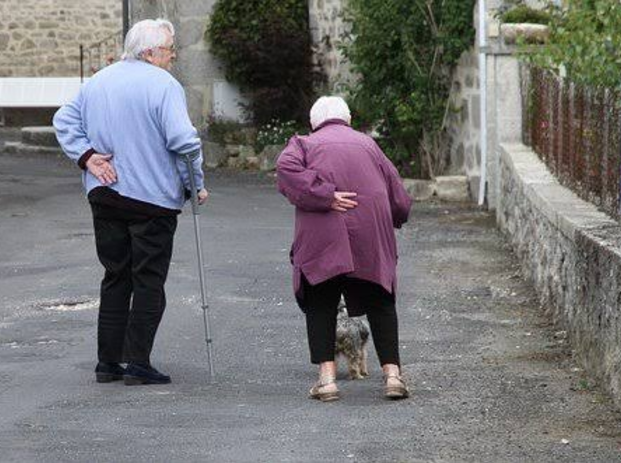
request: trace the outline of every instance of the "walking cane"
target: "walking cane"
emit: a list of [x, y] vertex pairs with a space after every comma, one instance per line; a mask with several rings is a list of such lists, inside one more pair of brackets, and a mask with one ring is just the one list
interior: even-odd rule
[[193, 159], [190, 154], [184, 157], [188, 168], [190, 181], [192, 210], [193, 214], [197, 253], [202, 305], [205, 334], [205, 340], [206, 344], [208, 361], [210, 382], [215, 382], [215, 376], [214, 363], [213, 361], [212, 340], [208, 315], [208, 306], [206, 296], [206, 289], [204, 272], [203, 257], [199, 219], [200, 211], [199, 213], [198, 194], [194, 174], [194, 169], [192, 163]]

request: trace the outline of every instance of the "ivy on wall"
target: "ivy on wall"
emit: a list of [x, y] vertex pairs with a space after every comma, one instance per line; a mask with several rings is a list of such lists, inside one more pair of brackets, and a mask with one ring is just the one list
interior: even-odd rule
[[308, 111], [314, 100], [314, 85], [323, 78], [313, 64], [313, 55], [308, 20], [308, 5], [306, 0], [217, 0], [205, 35], [213, 53], [223, 62], [227, 79], [239, 85], [242, 91], [250, 96], [248, 111], [256, 125], [263, 125], [275, 119], [285, 121], [294, 120], [300, 123], [308, 123]]
[[463, 52], [472, 47], [474, 39], [473, 16], [475, 0], [349, 0], [345, 18], [351, 24], [351, 33], [345, 40], [344, 52], [360, 79], [350, 88], [350, 102], [359, 123], [375, 128], [381, 134], [383, 147], [404, 174], [433, 177], [445, 167], [447, 151], [443, 145], [442, 134], [449, 109], [449, 96], [451, 81], [451, 70]]

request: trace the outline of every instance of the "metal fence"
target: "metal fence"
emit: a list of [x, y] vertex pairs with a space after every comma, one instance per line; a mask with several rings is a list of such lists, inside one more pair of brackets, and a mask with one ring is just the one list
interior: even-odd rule
[[123, 46], [123, 31], [119, 31], [89, 46], [80, 45], [80, 75], [81, 79], [91, 76], [104, 67], [118, 60], [122, 54]]
[[548, 71], [533, 67], [525, 70], [522, 81], [524, 142], [532, 147], [562, 184], [617, 219], [621, 218], [619, 209], [621, 156], [621, 94], [618, 90], [586, 88], [559, 77]]

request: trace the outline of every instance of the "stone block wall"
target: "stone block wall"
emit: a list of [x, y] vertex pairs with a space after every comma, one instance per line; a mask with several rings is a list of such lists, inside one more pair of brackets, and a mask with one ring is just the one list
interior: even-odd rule
[[[498, 155], [497, 148], [499, 143], [521, 141], [521, 107], [519, 83], [519, 64], [514, 55], [516, 46], [506, 46], [501, 40], [498, 20], [495, 15], [496, 11], [505, 4], [506, 0], [488, 0], [486, 4], [487, 12], [487, 48], [486, 52], [487, 76], [483, 83], [478, 68], [478, 31], [475, 46], [461, 57], [453, 75], [450, 99], [451, 103], [447, 128], [450, 165], [448, 173], [455, 175], [464, 175], [468, 178], [471, 197], [478, 201], [479, 185], [482, 173], [481, 162], [484, 154], [486, 161], [486, 200], [490, 209], [495, 209], [496, 199], [498, 192]], [[481, 152], [481, 84], [487, 89], [487, 147], [486, 154]], [[541, 8], [546, 3], [539, 0], [527, 0], [527, 4], [532, 7]], [[478, 28], [478, 4], [473, 11], [473, 24]]]
[[[130, 16], [131, 23], [148, 18], [164, 17], [174, 23], [177, 31], [178, 57], [173, 73], [185, 87], [191, 118], [196, 125], [201, 125], [220, 103], [216, 101], [218, 89], [227, 94], [227, 98], [243, 101], [239, 94], [230, 96], [231, 89], [227, 87], [222, 66], [210, 53], [208, 44], [204, 39], [204, 34], [215, 0], [196, 1], [192, 0], [132, 0]], [[340, 92], [343, 83], [351, 77], [346, 63], [337, 46], [341, 36], [345, 31], [345, 25], [341, 16], [345, 0], [309, 0], [309, 16], [311, 31], [318, 61], [322, 66], [328, 77], [328, 85], [327, 92]]]
[[621, 225], [558, 184], [546, 167], [529, 148], [520, 144], [504, 144], [500, 146], [499, 193], [496, 213], [499, 226], [509, 239], [522, 265], [523, 273], [533, 281], [542, 304], [549, 310], [558, 324], [566, 330], [578, 362], [611, 393], [618, 406], [621, 402]]
[[338, 48], [343, 36], [347, 31], [347, 25], [342, 18], [342, 13], [347, 0], [309, 0], [309, 16], [310, 28], [317, 61], [321, 66], [327, 77], [327, 92], [339, 94], [343, 92], [343, 86], [353, 78], [346, 60]]
[[462, 54], [453, 74], [447, 128], [448, 144], [450, 151], [449, 175], [465, 175], [470, 178], [479, 176], [481, 159], [480, 136], [481, 127], [480, 106], [480, 86], [476, 51], [472, 49]]
[[56, 77], [79, 76], [79, 44], [90, 45], [122, 29], [122, 3], [118, 0], [90, 0], [86, 1], [64, 0], [1, 0], [0, 5], [0, 77]]
[[183, 85], [186, 93], [190, 115], [194, 124], [198, 126], [202, 125], [213, 110], [214, 102], [214, 84], [225, 81], [222, 67], [209, 51], [208, 43], [204, 40], [204, 35], [215, 0], [131, 0], [130, 20], [132, 24], [143, 19], [165, 18], [173, 23], [176, 29], [177, 55], [177, 61], [174, 66], [173, 73]]

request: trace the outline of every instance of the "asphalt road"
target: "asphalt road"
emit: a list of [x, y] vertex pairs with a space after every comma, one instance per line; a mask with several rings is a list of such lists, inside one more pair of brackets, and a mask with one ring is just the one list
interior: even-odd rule
[[380, 370], [372, 352], [371, 377], [361, 381], [340, 380], [343, 400], [325, 405], [305, 398], [316, 373], [308, 362], [304, 321], [292, 298], [288, 252], [292, 231], [293, 209], [277, 194], [270, 176], [219, 173], [208, 176], [213, 197], [201, 216], [216, 355], [217, 383], [208, 384], [191, 214], [181, 216], [167, 289], [168, 307], [156, 343], [152, 362], [174, 378], [171, 385], [128, 388], [120, 383], [98, 384], [94, 381], [97, 286], [102, 273], [95, 256], [90, 215], [75, 168], [51, 159], [0, 157], [0, 462], [125, 462], [204, 461], [215, 462], [609, 462], [621, 460], [621, 418], [609, 400], [572, 360], [564, 333], [550, 324], [494, 225], [493, 216], [468, 205], [416, 204], [411, 222], [399, 232], [400, 264], [399, 304], [403, 366], [413, 388], [412, 399], [397, 403], [382, 400]]

